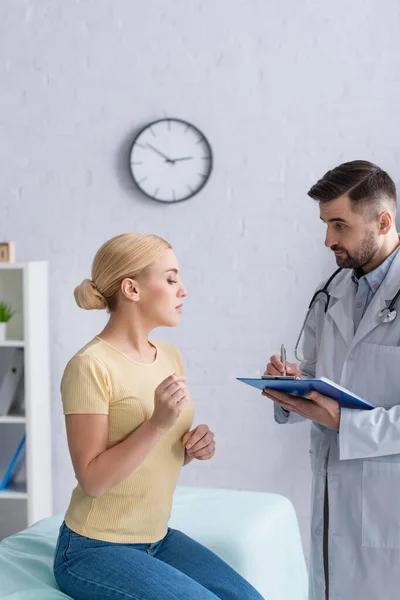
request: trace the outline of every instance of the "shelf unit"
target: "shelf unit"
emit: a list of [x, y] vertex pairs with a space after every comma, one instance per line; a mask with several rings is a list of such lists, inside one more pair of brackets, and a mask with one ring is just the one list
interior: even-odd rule
[[1, 453], [8, 444], [16, 445], [24, 433], [26, 434], [25, 455], [25, 465], [20, 477], [0, 492], [0, 539], [1, 539], [52, 514], [51, 435], [50, 373], [49, 361], [48, 284], [48, 265], [46, 261], [19, 263], [0, 263], [0, 300], [7, 302], [17, 311], [9, 322], [5, 341], [0, 341], [0, 356], [5, 357], [4, 353], [19, 348], [23, 353], [22, 401], [18, 407], [13, 406], [8, 414], [0, 416], [0, 481], [3, 477], [4, 470], [7, 465], [1, 464]]
[[5, 416], [0, 416], [0, 424], [9, 424], [26, 423], [26, 417], [21, 415], [7, 415]]
[[25, 342], [20, 340], [7, 340], [3, 341], [0, 341], [0, 347], [19, 347], [23, 348], [25, 346]]

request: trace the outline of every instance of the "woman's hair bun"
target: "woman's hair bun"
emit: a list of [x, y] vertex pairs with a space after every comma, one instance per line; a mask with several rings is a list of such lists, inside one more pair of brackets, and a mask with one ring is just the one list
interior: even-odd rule
[[100, 310], [108, 308], [108, 303], [105, 297], [101, 294], [92, 280], [84, 279], [80, 285], [76, 287], [74, 291], [74, 295], [77, 305], [82, 308], [87, 310], [91, 310], [95, 309]]

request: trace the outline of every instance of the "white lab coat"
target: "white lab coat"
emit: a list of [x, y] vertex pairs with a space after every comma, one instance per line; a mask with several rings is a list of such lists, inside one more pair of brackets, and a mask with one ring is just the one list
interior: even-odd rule
[[[323, 516], [325, 485], [326, 479], [328, 485], [329, 517], [328, 544], [329, 600], [400, 600], [400, 299], [397, 305], [398, 316], [392, 323], [379, 324], [378, 315], [400, 288], [400, 252], [395, 258], [386, 277], [375, 294], [354, 334], [353, 312], [355, 287], [348, 269], [340, 273], [332, 283], [330, 306], [325, 316], [322, 302], [318, 302], [306, 329], [303, 348], [305, 357], [317, 357], [317, 364], [306, 369], [308, 376], [324, 376], [347, 388], [376, 406], [375, 410], [342, 409], [339, 434], [312, 422], [310, 453], [313, 476], [312, 493], [310, 577], [309, 600], [325, 600], [325, 588], [323, 558], [324, 520]], [[294, 422], [302, 419], [293, 412], [288, 416], [275, 404], [275, 418], [279, 423]]]

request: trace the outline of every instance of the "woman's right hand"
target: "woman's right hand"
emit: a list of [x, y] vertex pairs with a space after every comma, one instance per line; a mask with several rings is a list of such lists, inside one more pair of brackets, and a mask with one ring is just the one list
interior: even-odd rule
[[166, 432], [173, 427], [188, 400], [187, 393], [187, 389], [185, 383], [187, 379], [181, 375], [173, 374], [163, 381], [155, 390], [154, 411], [149, 421], [159, 429]]
[[[280, 356], [275, 355], [270, 358], [270, 361], [267, 365], [264, 375], [277, 376], [282, 376], [284, 372], [284, 367], [281, 361]], [[293, 376], [301, 378], [301, 373], [299, 365], [296, 363], [286, 363], [286, 374], [289, 376]]]

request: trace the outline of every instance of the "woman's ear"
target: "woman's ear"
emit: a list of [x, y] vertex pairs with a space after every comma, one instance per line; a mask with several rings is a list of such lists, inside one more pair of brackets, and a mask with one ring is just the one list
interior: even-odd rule
[[137, 281], [129, 278], [125, 278], [121, 283], [120, 289], [124, 297], [132, 301], [136, 302], [140, 300], [140, 293], [139, 286]]

